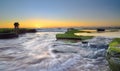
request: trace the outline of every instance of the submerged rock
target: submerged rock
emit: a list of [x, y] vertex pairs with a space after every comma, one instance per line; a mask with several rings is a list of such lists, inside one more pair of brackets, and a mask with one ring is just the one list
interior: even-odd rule
[[89, 41], [89, 47], [93, 48], [102, 49], [108, 49], [109, 45], [110, 41], [111, 43], [112, 38], [108, 38], [100, 37], [96, 37], [90, 40]]
[[52, 50], [53, 53], [77, 53], [77, 51], [64, 51], [56, 50]]
[[108, 47], [108, 45], [106, 44], [90, 44], [89, 46], [92, 48], [105, 49], [109, 48]]

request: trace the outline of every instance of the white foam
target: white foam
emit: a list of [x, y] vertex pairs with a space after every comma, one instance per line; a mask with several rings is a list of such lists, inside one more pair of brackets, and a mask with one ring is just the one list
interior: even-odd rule
[[[98, 55], [104, 55], [105, 49], [94, 49], [87, 47], [81, 47], [81, 42], [75, 43], [65, 43], [61, 41], [55, 41], [55, 33], [51, 33], [47, 32], [46, 33], [34, 34], [28, 34], [19, 38], [22, 38], [17, 40], [25, 40], [24, 43], [17, 42], [11, 42], [14, 40], [6, 41], [7, 43], [10, 42], [10, 45], [13, 46], [13, 43], [17, 45], [17, 46], [21, 45], [20, 47], [22, 50], [17, 53], [17, 52], [13, 54], [5, 54], [4, 52], [0, 52], [4, 55], [9, 56], [11, 55], [15, 57], [16, 58], [12, 61], [5, 61], [5, 64], [0, 66], [4, 68], [0, 68], [0, 69], [4, 69], [2, 70], [6, 71], [4, 65], [8, 67], [7, 71], [8, 70], [15, 71], [94, 71], [99, 70], [97, 71], [104, 70], [108, 70], [107, 65], [107, 63], [105, 61], [104, 56], [102, 56], [95, 58], [90, 58]], [[101, 40], [102, 38], [96, 38], [92, 40], [89, 41], [93, 41], [93, 43], [99, 40], [102, 42], [107, 40], [107, 38], [104, 38], [104, 40]], [[57, 50], [59, 52], [53, 52], [53, 50]], [[0, 41], [3, 43], [4, 42], [5, 44], [5, 41]], [[16, 48], [15, 51], [20, 49]], [[0, 45], [2, 45], [1, 43]], [[100, 61], [100, 65], [99, 63]], [[109, 39], [108, 40], [109, 42]]]

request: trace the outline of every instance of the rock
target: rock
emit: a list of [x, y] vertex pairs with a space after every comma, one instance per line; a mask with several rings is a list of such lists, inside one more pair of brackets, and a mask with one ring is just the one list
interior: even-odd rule
[[77, 51], [68, 51], [56, 50], [52, 50], [53, 53], [77, 53]]
[[97, 31], [98, 32], [104, 32], [106, 30], [102, 28], [98, 28]]
[[18, 35], [14, 33], [0, 33], [0, 39], [5, 39], [14, 38], [18, 37]]
[[86, 41], [82, 41], [82, 44], [88, 44], [88, 42]]
[[119, 47], [120, 43], [120, 38], [115, 38], [109, 45], [109, 47], [107, 51], [106, 58], [109, 64], [110, 69], [113, 71], [120, 71], [120, 45]]
[[31, 29], [27, 30], [28, 33], [32, 33], [36, 32], [36, 29]]
[[109, 45], [105, 44], [90, 44], [88, 45], [92, 48], [102, 49], [106, 49], [110, 46]]
[[82, 46], [85, 47], [89, 46], [89, 45], [88, 41], [82, 41]]

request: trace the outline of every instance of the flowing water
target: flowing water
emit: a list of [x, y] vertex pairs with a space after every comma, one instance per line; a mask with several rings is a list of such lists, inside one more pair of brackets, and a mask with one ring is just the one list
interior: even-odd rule
[[94, 44], [93, 43], [97, 45], [96, 47], [83, 45], [81, 42], [73, 43], [68, 42], [64, 41], [56, 40], [55, 35], [57, 33], [61, 33], [59, 32], [38, 32], [36, 33], [29, 33], [22, 35], [19, 36], [19, 38], [9, 39], [0, 40], [0, 71], [109, 71], [108, 63], [107, 62], [105, 58], [105, 55], [107, 46], [104, 45], [107, 45], [111, 40], [111, 38], [97, 37], [94, 38], [88, 41], [92, 44]]

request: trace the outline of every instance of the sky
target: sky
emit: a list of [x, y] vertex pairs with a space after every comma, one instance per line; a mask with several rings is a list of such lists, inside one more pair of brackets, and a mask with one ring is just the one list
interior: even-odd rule
[[46, 28], [63, 27], [97, 27], [116, 26], [120, 26], [120, 0], [0, 0], [0, 28], [11, 28], [15, 26], [13, 26], [14, 22], [19, 22], [21, 28]]

